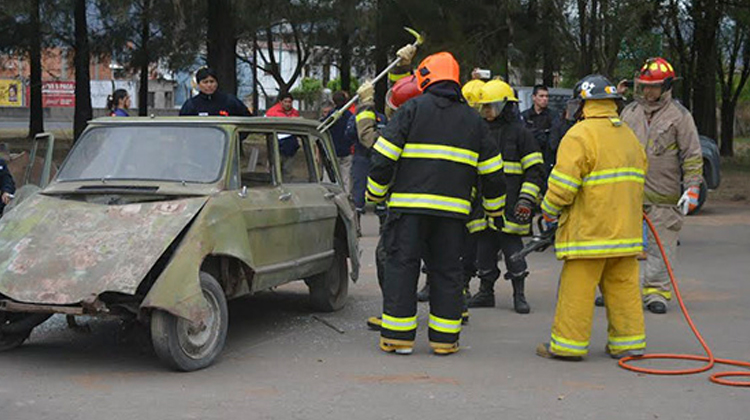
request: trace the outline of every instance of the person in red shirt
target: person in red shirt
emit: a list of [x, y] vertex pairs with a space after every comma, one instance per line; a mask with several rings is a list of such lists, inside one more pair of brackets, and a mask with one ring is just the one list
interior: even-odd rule
[[266, 111], [266, 117], [300, 117], [299, 112], [293, 106], [293, 96], [288, 92], [279, 96], [279, 100], [276, 104]]

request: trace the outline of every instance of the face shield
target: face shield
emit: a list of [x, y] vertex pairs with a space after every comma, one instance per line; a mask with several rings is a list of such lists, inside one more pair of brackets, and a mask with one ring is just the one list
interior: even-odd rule
[[504, 109], [508, 101], [498, 101], [496, 102], [480, 104], [479, 110], [481, 115], [484, 119], [488, 121], [492, 121], [496, 119], [500, 116]]
[[634, 85], [634, 96], [638, 99], [644, 100], [650, 102], [657, 102], [660, 98], [665, 89], [665, 85], [662, 83], [647, 83], [641, 82], [636, 77]]

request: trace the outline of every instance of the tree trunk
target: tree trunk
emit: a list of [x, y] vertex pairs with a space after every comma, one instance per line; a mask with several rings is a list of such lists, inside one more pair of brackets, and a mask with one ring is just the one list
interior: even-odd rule
[[150, 24], [151, 0], [143, 0], [143, 9], [141, 17], [141, 42], [139, 54], [139, 89], [138, 112], [140, 116], [147, 116], [148, 112], [148, 86], [149, 74], [150, 54], [149, 50], [150, 36]]
[[541, 25], [542, 36], [541, 38], [542, 50], [542, 83], [549, 87], [554, 87], [554, 76], [555, 64], [554, 41], [551, 28], [551, 24], [555, 18], [552, 7], [554, 7], [550, 0], [543, 0], [541, 20], [545, 24]]
[[253, 33], [253, 64], [251, 67], [252, 76], [253, 80], [253, 92], [252, 99], [253, 115], [259, 115], [259, 88], [257, 67], [258, 61], [257, 38], [257, 33]]
[[75, 17], [75, 88], [74, 134], [74, 139], [77, 140], [89, 121], [93, 116], [90, 87], [90, 53], [88, 37], [88, 29], [86, 17], [86, 0], [76, 0], [74, 13]]
[[341, 33], [340, 54], [341, 54], [340, 71], [341, 90], [350, 92], [351, 88], [351, 70], [352, 54], [350, 41], [350, 37], [348, 33]]
[[32, 138], [37, 134], [44, 131], [42, 100], [42, 75], [41, 52], [40, 2], [41, 0], [32, 0], [31, 5], [32, 9], [31, 14], [32, 37], [29, 51], [30, 65], [30, 114], [29, 137]]
[[207, 0], [208, 4], [207, 49], [207, 60], [208, 66], [214, 69], [217, 73], [220, 90], [227, 93], [236, 94], [237, 90], [236, 53], [237, 38], [233, 10], [233, 0]]
[[734, 121], [736, 104], [730, 98], [722, 98], [721, 115], [721, 130], [720, 153], [723, 156], [733, 156]]
[[717, 129], [716, 124], [716, 90], [717, 58], [716, 41], [718, 23], [721, 13], [718, 9], [717, 0], [694, 0], [694, 23], [695, 27], [693, 49], [696, 59], [695, 72], [692, 76], [693, 82], [693, 114], [698, 132], [716, 140]]

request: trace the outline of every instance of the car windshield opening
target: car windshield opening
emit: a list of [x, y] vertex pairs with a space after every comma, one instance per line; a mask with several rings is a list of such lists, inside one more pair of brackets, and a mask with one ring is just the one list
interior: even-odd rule
[[190, 127], [160, 126], [124, 126], [95, 128], [85, 133], [78, 141], [58, 174], [57, 181], [98, 180], [148, 180], [205, 183], [211, 183], [219, 179], [223, 165], [227, 138], [221, 129], [210, 127]]

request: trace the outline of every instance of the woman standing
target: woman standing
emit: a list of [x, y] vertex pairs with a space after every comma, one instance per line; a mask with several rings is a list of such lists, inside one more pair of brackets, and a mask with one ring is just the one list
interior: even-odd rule
[[195, 78], [199, 91], [198, 95], [192, 97], [185, 102], [180, 111], [179, 115], [184, 116], [196, 115], [201, 116], [212, 116], [216, 115], [227, 116], [250, 116], [252, 115], [248, 109], [238, 98], [233, 95], [218, 91], [218, 79], [215, 71], [208, 67], [203, 67], [196, 72]]
[[113, 94], [108, 96], [107, 101], [107, 107], [110, 111], [110, 116], [129, 117], [127, 110], [131, 106], [131, 102], [130, 97], [128, 93], [125, 89], [118, 89], [113, 92]]

